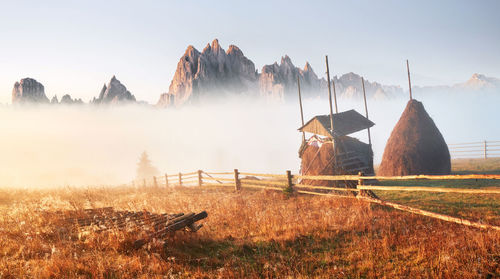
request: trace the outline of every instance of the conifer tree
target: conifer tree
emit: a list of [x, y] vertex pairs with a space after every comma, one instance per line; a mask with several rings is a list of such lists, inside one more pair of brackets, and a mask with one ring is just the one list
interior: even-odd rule
[[153, 166], [146, 151], [144, 151], [141, 155], [139, 161], [137, 165], [137, 168], [136, 179], [148, 179], [159, 174], [159, 172], [157, 168]]

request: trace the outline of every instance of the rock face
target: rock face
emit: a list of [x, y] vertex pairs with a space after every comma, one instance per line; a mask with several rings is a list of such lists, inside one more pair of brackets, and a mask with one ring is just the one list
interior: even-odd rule
[[[286, 55], [282, 57], [281, 62], [263, 66], [260, 74], [256, 71], [254, 63], [246, 57], [238, 47], [231, 45], [226, 53], [216, 38], [211, 45], [209, 44], [200, 52], [192, 46], [188, 47], [178, 63], [176, 71], [168, 92], [161, 95], [157, 105], [160, 107], [179, 106], [186, 103], [197, 103], [201, 100], [215, 99], [220, 97], [248, 95], [253, 96], [259, 95], [267, 99], [284, 101], [297, 101], [297, 76], [300, 80], [302, 96], [310, 98], [327, 97], [327, 83], [325, 79], [317, 76], [309, 63], [302, 68], [295, 67], [290, 58]], [[333, 80], [336, 84], [336, 90], [339, 97], [354, 98], [362, 98], [361, 76], [353, 73], [348, 73], [338, 78], [334, 76]], [[365, 81], [365, 85], [368, 98], [384, 99], [403, 94], [403, 90], [397, 86], [385, 86], [378, 83]]]
[[254, 63], [244, 56], [243, 52], [237, 47], [232, 44], [226, 52], [222, 48], [216, 38], [211, 45], [208, 43], [201, 53], [192, 46], [189, 46], [177, 65], [177, 69], [169, 88], [169, 92], [162, 94], [157, 105], [163, 107], [173, 105], [178, 106], [188, 102], [197, 102], [208, 98], [224, 97], [230, 94], [240, 95], [254, 91], [256, 87], [258, 77]]
[[407, 105], [401, 117], [392, 132], [386, 145], [377, 175], [390, 176], [414, 175], [425, 174], [449, 174], [451, 171], [450, 155], [448, 147], [442, 135], [437, 127], [422, 105], [422, 103], [415, 100], [410, 100]]
[[[363, 99], [362, 83], [361, 76], [351, 72], [338, 77], [334, 76], [333, 80], [335, 84], [337, 93], [340, 98], [353, 99]], [[388, 99], [404, 95], [404, 92], [402, 88], [398, 86], [390, 86], [382, 85], [376, 82], [370, 82], [366, 79], [364, 80], [365, 86], [365, 91], [368, 98], [379, 99]]]
[[80, 99], [72, 99], [72, 98], [69, 94], [65, 94], [61, 99], [60, 104], [72, 105], [75, 104], [83, 104], [83, 101]]
[[52, 104], [59, 104], [59, 102], [57, 96], [58, 95], [54, 95], [50, 102]]
[[[479, 73], [474, 73], [468, 80], [462, 83], [458, 83], [453, 85], [423, 86], [424, 87], [417, 86], [413, 87], [413, 92], [414, 90], [416, 96], [436, 95], [451, 94], [455, 97], [459, 94], [470, 96], [478, 96], [478, 94], [497, 94], [500, 90], [500, 79], [494, 77], [490, 77]], [[472, 93], [474, 95], [469, 95]]]
[[500, 79], [492, 77], [489, 77], [482, 74], [474, 73], [470, 79], [466, 82], [462, 84], [458, 84], [454, 86], [462, 89], [475, 90], [475, 91], [480, 90], [494, 90], [498, 91], [500, 87]]
[[326, 81], [317, 77], [309, 63], [306, 63], [304, 70], [294, 66], [290, 58], [286, 54], [281, 60], [280, 64], [276, 63], [269, 65], [265, 65], [262, 69], [259, 79], [259, 87], [260, 95], [272, 100], [286, 100], [290, 99], [295, 100], [297, 99], [297, 77], [300, 77], [301, 87], [301, 91], [304, 97], [318, 95], [322, 89], [326, 89]]
[[12, 104], [33, 103], [49, 103], [49, 99], [46, 97], [43, 85], [34, 79], [30, 78], [24, 78], [14, 84], [14, 87], [12, 93]]
[[113, 76], [108, 84], [104, 84], [104, 85], [100, 93], [98, 98], [93, 100], [92, 103], [97, 104], [118, 104], [136, 102], [135, 96], [131, 94], [123, 84]]

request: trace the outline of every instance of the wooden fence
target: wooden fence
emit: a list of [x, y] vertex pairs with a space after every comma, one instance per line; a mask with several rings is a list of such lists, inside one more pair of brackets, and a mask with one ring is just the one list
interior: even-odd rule
[[[200, 170], [188, 173], [167, 174], [146, 179], [132, 181], [133, 186], [163, 187], [184, 186], [213, 187], [226, 187], [239, 191], [244, 188], [282, 191], [286, 193], [293, 193], [326, 196], [334, 196], [348, 198], [354, 198], [391, 207], [413, 213], [473, 227], [500, 231], [500, 226], [489, 225], [427, 211], [377, 199], [362, 195], [342, 195], [335, 191], [355, 193], [365, 190], [388, 191], [406, 191], [452, 193], [477, 194], [500, 194], [500, 188], [484, 189], [447, 188], [439, 187], [404, 186], [365, 185], [375, 180], [381, 182], [389, 180], [395, 181], [442, 180], [500, 180], [500, 175], [422, 175], [400, 176], [366, 176], [361, 173], [357, 175], [346, 175], [328, 176], [322, 175], [314, 176], [294, 175], [288, 170], [283, 174], [268, 174], [240, 172], [237, 168], [232, 172], [207, 172]], [[304, 184], [304, 180], [329, 181], [356, 181], [355, 188], [351, 188], [320, 186]]]
[[448, 149], [449, 147], [450, 154], [453, 159], [466, 158], [482, 158], [486, 159], [489, 158], [500, 157], [500, 141], [488, 141], [484, 140], [486, 141], [470, 142], [464, 143], [448, 144]]

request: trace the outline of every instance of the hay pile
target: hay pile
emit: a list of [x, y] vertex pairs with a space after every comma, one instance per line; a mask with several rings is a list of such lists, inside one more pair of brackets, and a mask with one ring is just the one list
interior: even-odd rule
[[407, 105], [400, 119], [393, 130], [385, 148], [381, 164], [378, 171], [378, 175], [388, 176], [405, 175], [430, 174], [449, 174], [451, 170], [450, 154], [446, 143], [442, 135], [431, 118], [426, 112], [422, 103], [415, 100], [410, 100]]
[[[336, 150], [337, 160], [335, 160], [333, 148], [333, 144], [331, 139], [324, 139], [321, 146], [317, 146], [303, 143], [299, 152], [301, 159], [301, 174], [310, 176], [323, 175], [356, 175], [361, 171], [367, 174], [373, 174], [373, 154], [370, 145], [364, 143], [354, 138], [347, 136], [341, 136], [336, 141], [337, 145]], [[333, 187], [336, 186], [344, 186], [353, 187], [358, 182], [351, 183], [322, 180], [306, 180], [301, 182], [308, 185], [327, 186]], [[345, 163], [347, 168], [340, 167]], [[335, 167], [336, 162], [339, 167]], [[362, 170], [357, 168], [363, 168]]]

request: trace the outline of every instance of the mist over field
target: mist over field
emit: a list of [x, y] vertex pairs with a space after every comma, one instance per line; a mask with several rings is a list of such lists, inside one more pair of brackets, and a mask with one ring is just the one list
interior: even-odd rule
[[[138, 105], [106, 107], [82, 106], [10, 106], [0, 107], [0, 156], [0, 186], [32, 187], [37, 186], [64, 186], [109, 185], [127, 183], [134, 178], [139, 156], [144, 150], [148, 152], [153, 163], [162, 172], [173, 173], [196, 170], [227, 171], [237, 168], [241, 170], [268, 173], [281, 173], [288, 169], [298, 172], [300, 162], [297, 153], [302, 135], [296, 130], [300, 125], [299, 102], [281, 103], [272, 103], [244, 100], [234, 100], [217, 104], [205, 104], [201, 106], [187, 106], [177, 109], [159, 109]], [[492, 95], [487, 98], [480, 96], [449, 98], [443, 96], [419, 98], [437, 125], [448, 143], [500, 139], [498, 124], [500, 113], [496, 107], [500, 100], [498, 96]], [[368, 101], [370, 119], [377, 124], [371, 129], [376, 164], [380, 162], [385, 144], [407, 101], [403, 98], [386, 101]], [[304, 100], [305, 121], [318, 114], [325, 114], [329, 112], [327, 99]], [[354, 108], [364, 115], [363, 102], [339, 99], [339, 112]], [[366, 130], [353, 135], [367, 142]]]

